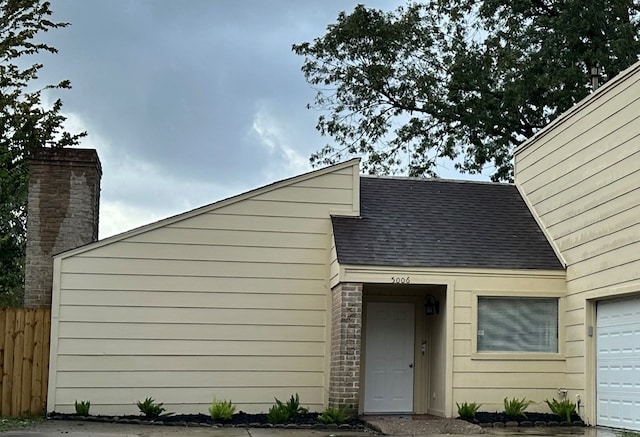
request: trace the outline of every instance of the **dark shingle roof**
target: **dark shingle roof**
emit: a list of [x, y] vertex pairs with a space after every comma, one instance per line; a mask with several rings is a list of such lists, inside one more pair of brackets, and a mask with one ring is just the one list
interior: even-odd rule
[[425, 179], [361, 177], [361, 217], [332, 217], [338, 260], [341, 264], [419, 267], [447, 267], [562, 270], [563, 267], [527, 207], [515, 186], [508, 184]]

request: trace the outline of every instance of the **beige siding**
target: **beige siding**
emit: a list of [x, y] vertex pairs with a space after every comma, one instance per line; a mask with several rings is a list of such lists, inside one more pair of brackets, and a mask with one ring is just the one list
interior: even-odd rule
[[330, 237], [329, 258], [329, 280], [330, 288], [334, 287], [339, 283], [340, 279], [340, 266], [338, 262], [337, 255], [337, 251], [334, 238], [332, 231]]
[[254, 412], [267, 411], [275, 396], [282, 399], [298, 392], [304, 406], [319, 411], [325, 404], [327, 306], [330, 213], [358, 214], [357, 195], [353, 193], [358, 174], [357, 161], [302, 176], [255, 191], [58, 257], [54, 285], [54, 319], [49, 410], [72, 412], [75, 399], [90, 399], [93, 413], [119, 414], [136, 412], [135, 401], [151, 396], [173, 411], [190, 413], [205, 412], [214, 397], [232, 400], [243, 411]]
[[[483, 279], [493, 281], [493, 286], [478, 287], [478, 278], [468, 277], [457, 279], [455, 283], [456, 302], [455, 307], [453, 358], [453, 396], [456, 402], [481, 402], [483, 411], [501, 411], [504, 397], [525, 397], [537, 403], [529, 407], [530, 411], [549, 411], [543, 401], [557, 395], [557, 390], [565, 386], [565, 364], [562, 352], [557, 356], [541, 356], [534, 360], [524, 354], [502, 354], [494, 358], [487, 354], [477, 354], [475, 343], [477, 331], [477, 296], [493, 295], [512, 296], [563, 296], [565, 291], [564, 273], [543, 275], [521, 272], [518, 278], [493, 274], [482, 275]], [[518, 288], [520, 281], [529, 279], [538, 284], [534, 287]]]
[[640, 126], [637, 119], [640, 113], [640, 83], [637, 77], [630, 78], [587, 104], [550, 130], [527, 144], [516, 153], [516, 182], [568, 265], [567, 281], [577, 283], [569, 286], [574, 292], [638, 282], [637, 263], [640, 259], [640, 191], [638, 184], [640, 173]]
[[637, 64], [574, 108], [515, 152], [516, 184], [527, 199], [531, 208], [567, 264], [567, 311], [565, 318], [567, 369], [567, 387], [572, 400], [578, 393], [583, 400], [585, 418], [590, 424], [595, 422], [594, 347], [592, 338], [587, 335], [595, 305], [591, 299], [595, 299], [640, 291], [640, 189], [638, 183], [640, 175], [640, 68]]
[[61, 287], [66, 290], [114, 290], [147, 291], [173, 291], [177, 289], [186, 292], [243, 292], [277, 294], [281, 293], [288, 294], [304, 289], [311, 293], [325, 294], [322, 288], [325, 279], [319, 278], [303, 278], [299, 279], [285, 278], [229, 277], [190, 277], [186, 283], [181, 276], [121, 274], [115, 275], [88, 273], [67, 274], [61, 276]]
[[[502, 410], [502, 402], [505, 397], [525, 397], [536, 402], [529, 411], [549, 412], [544, 400], [558, 396], [558, 390], [567, 386], [566, 375], [565, 351], [561, 349], [559, 354], [541, 354], [534, 356], [523, 354], [502, 354], [498, 355], [478, 354], [475, 350], [475, 340], [477, 333], [476, 304], [478, 296], [490, 295], [544, 297], [558, 297], [562, 309], [566, 290], [566, 280], [564, 271], [529, 271], [462, 269], [396, 269], [354, 266], [340, 266], [345, 270], [341, 281], [387, 284], [398, 289], [401, 295], [402, 285], [392, 285], [391, 276], [409, 277], [412, 287], [420, 285], [447, 285], [446, 306], [442, 307], [440, 315], [430, 319], [431, 347], [437, 349], [438, 359], [429, 365], [431, 375], [428, 392], [421, 387], [416, 388], [420, 395], [429, 397], [429, 411], [449, 416], [456, 415], [456, 402], [477, 402], [483, 404], [482, 411]], [[434, 330], [438, 317], [447, 321]], [[420, 358], [420, 350], [417, 342], [415, 355]], [[563, 315], [559, 324], [564, 325]], [[561, 328], [560, 337], [565, 335]]]

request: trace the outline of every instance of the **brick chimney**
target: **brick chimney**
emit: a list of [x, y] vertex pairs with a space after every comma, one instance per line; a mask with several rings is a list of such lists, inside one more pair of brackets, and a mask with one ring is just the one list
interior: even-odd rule
[[98, 236], [100, 182], [102, 173], [100, 160], [95, 149], [62, 148], [41, 148], [33, 153], [30, 162], [28, 203], [25, 278], [25, 299], [24, 306], [30, 308], [42, 308], [51, 306], [53, 266], [52, 255], [96, 241]]

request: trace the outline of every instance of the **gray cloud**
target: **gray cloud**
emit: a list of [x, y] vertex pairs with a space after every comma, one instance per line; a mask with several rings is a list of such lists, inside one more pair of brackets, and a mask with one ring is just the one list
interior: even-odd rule
[[[314, 94], [299, 71], [303, 60], [291, 52], [291, 45], [323, 35], [328, 24], [334, 22], [339, 10], [351, 11], [358, 1], [345, 0], [309, 1], [273, 0], [188, 0], [116, 0], [104, 1], [66, 0], [53, 3], [54, 19], [71, 22], [70, 27], [48, 33], [45, 39], [59, 49], [60, 54], [44, 57], [43, 82], [71, 79], [74, 89], [61, 95], [72, 126], [88, 130], [89, 136], [83, 146], [98, 148], [103, 162], [103, 208], [120, 217], [117, 225], [103, 214], [103, 236], [143, 222], [204, 204], [308, 169], [308, 156], [326, 142], [315, 130], [317, 113], [304, 109]], [[391, 10], [402, 2], [381, 0], [367, 5]]]

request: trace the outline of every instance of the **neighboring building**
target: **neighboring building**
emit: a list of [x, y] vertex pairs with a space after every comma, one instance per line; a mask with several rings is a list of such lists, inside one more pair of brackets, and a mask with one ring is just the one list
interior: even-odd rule
[[[516, 151], [516, 185], [427, 179], [360, 177], [358, 159], [288, 179], [58, 255], [54, 261], [49, 410], [72, 411], [75, 399], [91, 400], [92, 412], [106, 414], [136, 413], [135, 401], [151, 396], [175, 412], [205, 412], [213, 398], [230, 399], [244, 412], [267, 411], [276, 396], [282, 400], [297, 392], [305, 406], [318, 411], [329, 405], [351, 405], [365, 413], [404, 412], [455, 416], [457, 402], [481, 402], [484, 410], [501, 410], [504, 397], [525, 397], [536, 402], [531, 411], [548, 411], [543, 400], [565, 396], [580, 401], [580, 413], [587, 422], [640, 429], [640, 410], [611, 409], [612, 403], [638, 402], [640, 314], [626, 316], [636, 327], [629, 344], [635, 350], [618, 354], [637, 358], [603, 367], [606, 360], [615, 360], [616, 344], [600, 348], [615, 332], [620, 309], [640, 308], [632, 293], [640, 293], [640, 199], [638, 188], [640, 165], [637, 121], [640, 72], [637, 65], [601, 88]], [[624, 395], [614, 390], [616, 375], [623, 375], [620, 385], [636, 387]], [[602, 369], [595, 387], [596, 359]], [[626, 300], [597, 301], [614, 295]]]

